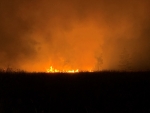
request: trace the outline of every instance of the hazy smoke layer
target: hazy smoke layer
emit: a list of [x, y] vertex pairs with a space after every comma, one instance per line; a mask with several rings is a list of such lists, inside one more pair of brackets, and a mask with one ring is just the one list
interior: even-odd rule
[[150, 1], [148, 0], [76, 0], [21, 0], [1, 0], [0, 3], [0, 68], [6, 68], [10, 66], [14, 68], [18, 68], [30, 71], [44, 71], [51, 65], [58, 69], [69, 69], [90, 70], [113, 69], [118, 70], [122, 69], [131, 70], [146, 70], [150, 69], [150, 22]]

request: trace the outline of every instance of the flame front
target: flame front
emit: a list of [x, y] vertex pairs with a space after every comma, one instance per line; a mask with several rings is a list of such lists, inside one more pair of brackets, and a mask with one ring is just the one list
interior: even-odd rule
[[74, 70], [60, 70], [56, 69], [51, 66], [49, 67], [51, 68], [47, 69], [47, 73], [78, 73], [80, 71], [78, 69]]

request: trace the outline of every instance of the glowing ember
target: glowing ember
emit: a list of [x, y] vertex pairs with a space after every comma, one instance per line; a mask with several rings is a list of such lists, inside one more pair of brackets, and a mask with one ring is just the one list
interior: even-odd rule
[[79, 72], [78, 68], [77, 70], [60, 70], [56, 69], [51, 66], [49, 67], [51, 68], [47, 69], [48, 74], [49, 73], [75, 73]]

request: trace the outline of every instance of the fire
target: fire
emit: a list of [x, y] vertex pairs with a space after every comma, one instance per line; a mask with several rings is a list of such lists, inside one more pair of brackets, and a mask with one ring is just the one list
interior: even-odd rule
[[60, 70], [56, 69], [51, 66], [49, 66], [51, 67], [47, 69], [47, 73], [78, 73], [80, 71], [78, 69], [74, 70]]

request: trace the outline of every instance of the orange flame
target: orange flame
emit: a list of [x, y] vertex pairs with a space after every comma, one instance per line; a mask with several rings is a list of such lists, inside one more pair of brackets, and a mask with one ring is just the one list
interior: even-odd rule
[[78, 69], [74, 70], [60, 70], [56, 69], [51, 66], [49, 66], [51, 67], [47, 69], [47, 73], [78, 73], [80, 71]]

